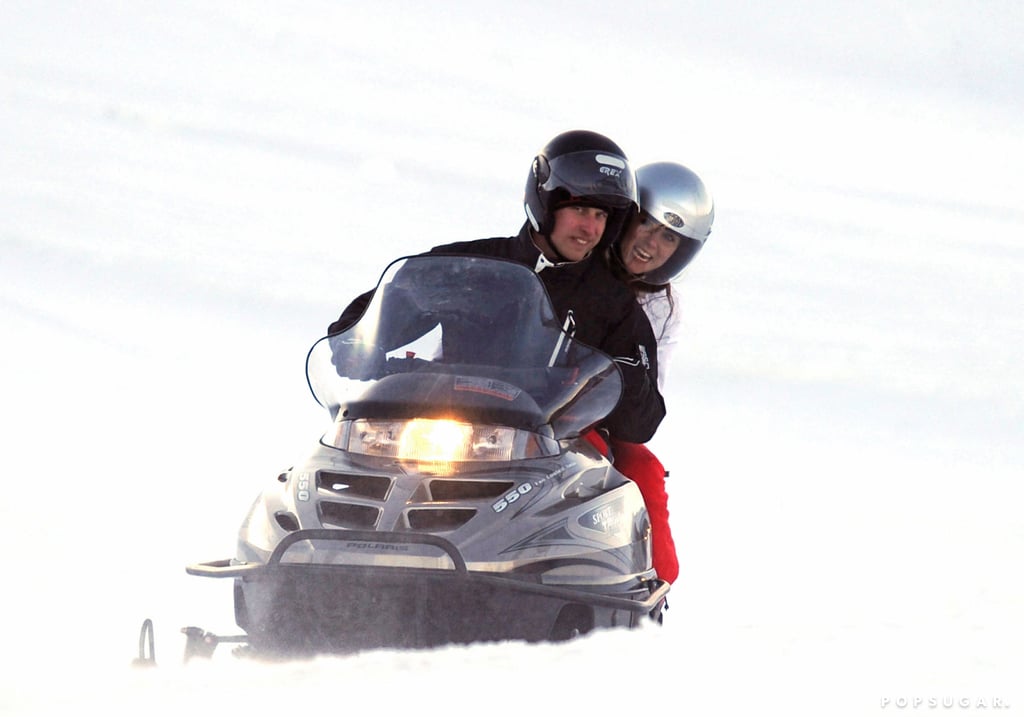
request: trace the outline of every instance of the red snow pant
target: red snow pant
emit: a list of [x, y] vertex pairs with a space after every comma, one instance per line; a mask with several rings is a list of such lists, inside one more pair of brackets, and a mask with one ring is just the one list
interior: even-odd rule
[[[665, 485], [666, 472], [663, 465], [645, 445], [612, 440], [611, 447], [614, 467], [637, 485], [645, 502], [651, 523], [652, 555], [653, 565], [659, 577], [671, 583], [678, 577], [679, 564], [669, 522], [668, 497]], [[597, 431], [590, 431], [583, 435], [591, 444], [605, 455], [609, 454], [608, 445]]]

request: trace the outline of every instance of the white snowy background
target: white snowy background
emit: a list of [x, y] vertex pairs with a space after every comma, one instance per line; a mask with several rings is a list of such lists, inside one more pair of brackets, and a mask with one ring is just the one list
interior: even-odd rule
[[[0, 713], [7, 714], [658, 714], [746, 715], [1005, 714], [1024, 712], [1024, 448], [1024, 48], [1024, 6], [1014, 0], [623, 2], [88, 2], [4, 0], [0, 5], [0, 454], [3, 467]], [[686, 314], [686, 341], [672, 369], [667, 418], [652, 445], [669, 468], [672, 520], [683, 568], [663, 628], [599, 633], [560, 647], [511, 643], [265, 665], [223, 656], [182, 667], [182, 625], [233, 633], [230, 582], [187, 577], [186, 563], [231, 556], [238, 524], [255, 494], [315, 442], [325, 420], [303, 381], [304, 353], [351, 297], [372, 286], [387, 261], [443, 242], [516, 233], [523, 219], [520, 199], [530, 159], [550, 137], [571, 127], [598, 130], [618, 141], [636, 163], [675, 159], [700, 172], [717, 198], [715, 231], [678, 289]], [[140, 622], [155, 620], [158, 670], [132, 670]]]

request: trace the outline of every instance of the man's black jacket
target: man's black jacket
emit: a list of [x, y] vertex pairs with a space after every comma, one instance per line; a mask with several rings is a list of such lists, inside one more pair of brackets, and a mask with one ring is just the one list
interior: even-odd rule
[[[642, 444], [652, 437], [665, 414], [664, 401], [657, 388], [657, 360], [656, 341], [649, 322], [631, 290], [615, 277], [600, 258], [593, 255], [578, 262], [553, 265], [541, 258], [541, 252], [533, 243], [528, 223], [524, 225], [518, 236], [485, 239], [454, 243], [433, 248], [427, 253], [494, 256], [519, 262], [535, 269], [546, 288], [560, 320], [564, 322], [571, 311], [576, 330], [569, 330], [577, 340], [601, 350], [614, 358], [624, 379], [623, 394], [617, 407], [601, 424], [614, 439]], [[339, 333], [349, 327], [362, 315], [372, 296], [372, 291], [356, 298], [328, 328], [329, 335]]]

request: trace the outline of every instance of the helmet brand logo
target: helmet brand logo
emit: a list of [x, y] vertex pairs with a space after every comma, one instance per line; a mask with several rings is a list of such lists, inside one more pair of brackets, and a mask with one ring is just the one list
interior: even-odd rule
[[619, 169], [615, 169], [605, 166], [599, 168], [600, 173], [614, 177], [620, 176], [623, 171]]
[[684, 220], [676, 214], [672, 212], [666, 212], [663, 214], [663, 218], [666, 223], [674, 227], [680, 228], [684, 226]]

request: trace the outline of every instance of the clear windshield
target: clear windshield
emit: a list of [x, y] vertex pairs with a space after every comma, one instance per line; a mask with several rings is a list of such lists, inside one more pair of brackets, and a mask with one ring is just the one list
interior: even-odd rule
[[384, 419], [447, 418], [543, 432], [558, 438], [570, 437], [599, 421], [615, 407], [621, 392], [621, 376], [611, 359], [597, 350], [574, 341], [563, 332], [541, 281], [530, 269], [519, 264], [487, 257], [455, 256], [419, 256], [397, 260], [387, 268], [364, 315], [348, 330], [316, 342], [307, 359], [307, 379], [317, 401], [340, 419]]

